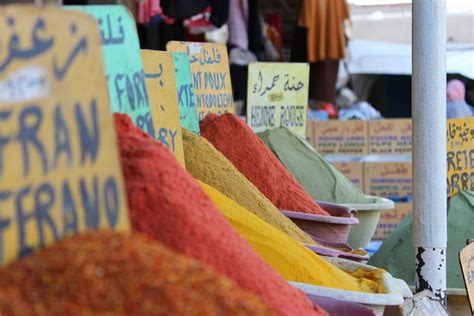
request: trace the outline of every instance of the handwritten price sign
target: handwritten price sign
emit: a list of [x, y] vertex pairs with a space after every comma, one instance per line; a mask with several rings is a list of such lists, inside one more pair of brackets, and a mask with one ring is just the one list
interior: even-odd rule
[[142, 60], [140, 54], [140, 47], [134, 19], [129, 12], [124, 6], [116, 5], [94, 5], [90, 6], [67, 6], [64, 8], [69, 8], [87, 13], [95, 17], [100, 28], [100, 34], [102, 46], [102, 53], [106, 71], [111, 108], [113, 112], [126, 113], [131, 117], [137, 126], [152, 136], [155, 135], [144, 74]]
[[469, 190], [474, 191], [474, 118], [468, 118], [448, 120], [447, 127], [447, 157], [448, 177], [447, 175], [448, 196], [450, 197], [461, 191]]
[[461, 267], [466, 288], [468, 294], [469, 302], [471, 308], [471, 312], [474, 311], [474, 243], [470, 243], [469, 245], [462, 249], [459, 255]]
[[184, 153], [180, 121], [180, 115], [178, 107], [178, 95], [173, 58], [170, 53], [150, 50], [142, 50], [141, 52], [144, 64], [144, 68], [147, 88], [152, 106], [151, 111], [154, 124], [155, 138], [171, 151], [172, 151], [177, 159], [184, 165]]
[[227, 50], [225, 45], [209, 43], [196, 43], [171, 41], [167, 45], [167, 50], [171, 52], [183, 52], [187, 53], [190, 60], [190, 65], [193, 78], [193, 83], [199, 121], [201, 120], [209, 113], [214, 113], [219, 115], [227, 112], [234, 113], [232, 89], [231, 83]]
[[256, 132], [261, 132], [267, 129], [278, 127], [286, 127], [303, 137], [306, 135], [308, 95], [309, 65], [302, 63], [251, 63], [249, 67], [248, 91], [247, 98], [248, 102], [247, 111], [247, 122], [252, 129]]
[[104, 228], [122, 230], [129, 230], [128, 210], [123, 189], [123, 182], [119, 163], [114, 126], [111, 118], [97, 25], [93, 19], [82, 13], [51, 8], [38, 8], [22, 6], [8, 6], [0, 9], [0, 100], [0, 265], [6, 264], [69, 235], [90, 229]]

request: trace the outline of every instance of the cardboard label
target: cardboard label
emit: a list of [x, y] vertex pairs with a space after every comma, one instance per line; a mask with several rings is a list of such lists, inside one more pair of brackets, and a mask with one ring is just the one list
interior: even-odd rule
[[227, 51], [227, 47], [222, 44], [182, 42], [170, 41], [167, 45], [167, 50], [173, 52], [183, 52], [187, 53], [190, 60], [191, 71], [193, 76], [193, 83], [199, 120], [201, 120], [209, 113], [214, 113], [219, 115], [227, 112], [234, 113], [232, 89]]
[[310, 120], [308, 121], [307, 122], [306, 135], [306, 139], [314, 148], [315, 146], [315, 121], [311, 120]]
[[369, 140], [370, 154], [411, 154], [412, 150], [412, 123], [411, 119], [385, 119], [381, 120], [369, 121]]
[[364, 178], [364, 164], [361, 162], [331, 162], [332, 165], [339, 171], [348, 179], [358, 187], [362, 190], [363, 190]]
[[448, 120], [447, 125], [447, 176], [448, 196], [450, 197], [456, 194], [456, 193], [468, 190], [474, 191], [474, 117], [469, 118]]
[[[90, 229], [104, 228], [129, 231], [128, 209], [126, 201], [114, 127], [110, 111], [101, 53], [99, 34], [95, 21], [83, 13], [52, 8], [38, 8], [27, 6], [7, 6], [0, 9], [0, 43], [4, 44], [0, 50], [0, 95], [4, 96], [0, 104], [0, 265], [4, 265], [67, 236]], [[31, 74], [27, 69], [35, 69]], [[34, 92], [44, 89], [44, 93]]]
[[174, 62], [176, 77], [178, 97], [181, 127], [185, 128], [199, 135], [200, 134], [200, 130], [193, 84], [189, 58], [186, 53], [178, 52], [173, 52], [172, 55]]
[[381, 213], [379, 221], [374, 235], [372, 239], [375, 240], [383, 240], [390, 235], [399, 223], [409, 214], [413, 211], [413, 207], [412, 203], [395, 203], [395, 209], [391, 210], [385, 210]]
[[142, 50], [141, 55], [143, 60], [146, 85], [151, 105], [151, 110], [155, 134], [155, 138], [171, 151], [184, 167], [184, 153], [181, 128], [180, 123], [180, 115], [178, 107], [178, 95], [173, 58], [170, 53], [161, 51]]
[[307, 63], [250, 63], [249, 68], [247, 98], [247, 124], [256, 132], [262, 132], [268, 129], [279, 127], [286, 127], [302, 137], [305, 137], [306, 131], [308, 99], [309, 67]]
[[462, 273], [469, 300], [469, 302], [472, 312], [474, 309], [474, 243], [471, 243], [460, 251], [459, 255]]
[[111, 108], [113, 112], [125, 113], [129, 115], [137, 126], [152, 136], [154, 136], [153, 123], [143, 69], [143, 65], [140, 53], [140, 47], [134, 19], [126, 8], [120, 5], [88, 5], [86, 6], [67, 6], [63, 7], [85, 12], [95, 17], [99, 26], [102, 46], [102, 53], [106, 72]]
[[316, 121], [315, 126], [315, 132], [316, 148], [322, 155], [335, 154], [340, 154], [363, 155], [368, 153], [368, 125], [367, 121], [354, 120], [348, 121], [328, 120], [330, 121]]
[[395, 197], [403, 197], [413, 195], [412, 166], [411, 162], [366, 162], [364, 168], [364, 192], [369, 195], [384, 197], [388, 198]]

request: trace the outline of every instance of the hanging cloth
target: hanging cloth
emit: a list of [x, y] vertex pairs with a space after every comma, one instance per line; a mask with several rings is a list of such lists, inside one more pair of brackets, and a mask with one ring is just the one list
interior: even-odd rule
[[298, 26], [307, 29], [307, 58], [309, 62], [316, 62], [326, 60], [337, 60], [345, 58], [345, 44], [344, 21], [349, 18], [349, 8], [346, 0], [302, 0], [299, 13], [298, 22]]
[[230, 47], [234, 46], [238, 47], [244, 50], [248, 50], [248, 33], [247, 29], [248, 21], [248, 0], [230, 0], [229, 15], [228, 20], [229, 40], [228, 42]]
[[136, 16], [136, 21], [140, 24], [145, 24], [149, 22], [152, 18], [157, 17], [162, 17], [162, 9], [160, 5], [160, 0], [139, 0], [136, 5], [137, 5]]

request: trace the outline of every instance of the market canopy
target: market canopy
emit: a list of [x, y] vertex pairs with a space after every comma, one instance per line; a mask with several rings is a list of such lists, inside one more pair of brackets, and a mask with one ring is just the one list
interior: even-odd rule
[[[412, 56], [411, 55], [411, 45], [400, 43], [365, 40], [352, 40], [349, 44], [348, 69], [351, 74], [382, 74], [405, 75], [411, 75]], [[447, 60], [447, 74], [460, 74], [466, 77], [474, 80], [474, 44], [460, 44], [454, 45], [448, 45]]]

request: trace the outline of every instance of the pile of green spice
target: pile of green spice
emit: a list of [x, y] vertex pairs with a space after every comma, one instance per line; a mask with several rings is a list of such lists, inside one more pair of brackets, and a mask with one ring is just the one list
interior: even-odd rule
[[130, 212], [130, 218], [133, 230], [150, 236], [172, 249], [196, 259], [211, 266], [218, 272], [233, 280], [242, 288], [258, 296], [267, 306], [280, 315], [327, 315], [320, 307], [315, 309], [304, 293], [290, 286], [271, 266], [267, 264], [231, 226], [192, 176], [183, 168], [170, 151], [134, 126], [130, 118], [123, 114], [114, 114], [125, 185]]
[[144, 236], [104, 231], [96, 231], [68, 238], [31, 256], [0, 269], [0, 316], [19, 315], [198, 315], [270, 315], [274, 314], [256, 297], [240, 288], [232, 281], [215, 273], [212, 269], [195, 260], [173, 252]]
[[275, 156], [272, 152], [244, 122], [234, 114], [229, 113], [218, 116], [214, 114], [208, 114], [203, 121], [200, 122], [201, 134], [205, 138], [228, 159], [232, 162], [237, 169], [244, 175], [276, 206], [281, 210], [287, 210], [319, 215], [329, 215], [325, 210], [321, 208], [288, 171], [285, 167]]
[[[448, 204], [448, 233], [447, 256], [447, 284], [449, 288], [464, 288], [464, 283], [458, 257], [460, 250], [466, 246], [466, 240], [474, 237], [474, 192], [468, 191], [464, 191], [451, 198]], [[403, 279], [410, 285], [415, 285], [415, 249], [412, 242], [413, 215], [408, 215], [385, 240], [378, 252], [369, 260], [369, 264], [378, 267], [385, 269], [395, 277]]]
[[283, 127], [272, 129], [257, 134], [272, 151], [311, 196], [315, 200], [338, 203], [349, 204], [353, 204], [360, 203], [365, 204], [374, 202], [374, 200], [365, 196], [363, 192], [334, 167], [314, 149], [311, 145], [288, 129]]

